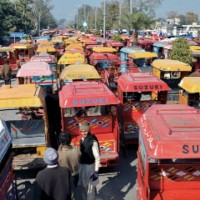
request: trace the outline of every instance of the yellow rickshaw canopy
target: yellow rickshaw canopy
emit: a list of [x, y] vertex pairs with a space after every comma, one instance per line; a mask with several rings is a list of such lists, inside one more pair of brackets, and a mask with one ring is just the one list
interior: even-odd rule
[[188, 72], [192, 70], [192, 68], [189, 64], [181, 62], [177, 60], [163, 59], [157, 59], [153, 61], [152, 64], [153, 67], [159, 69], [161, 71], [188, 71]]
[[72, 43], [66, 46], [65, 50], [76, 49], [76, 48], [83, 49], [83, 44], [79, 42], [75, 43]]
[[129, 36], [125, 35], [122, 35], [121, 38], [122, 40], [126, 40], [129, 39]]
[[53, 52], [51, 53], [56, 52], [56, 49], [52, 46], [47, 46], [49, 45], [45, 46], [39, 46], [36, 51], [37, 51], [37, 53], [45, 52], [48, 53]]
[[15, 49], [13, 47], [0, 47], [0, 51], [1, 53], [4, 52], [10, 52], [8, 51], [13, 52]]
[[69, 38], [64, 40], [64, 42], [65, 44], [69, 44], [73, 43], [78, 42], [78, 37], [71, 37]]
[[44, 96], [40, 87], [33, 84], [25, 84], [23, 85], [12, 85], [10, 88], [10, 85], [5, 85], [0, 88], [0, 108], [7, 108], [26, 107], [41, 107], [45, 104], [42, 103]]
[[15, 49], [33, 49], [34, 47], [34, 45], [33, 44], [21, 43], [14, 43], [9, 46]]
[[61, 57], [58, 62], [58, 64], [71, 64], [80, 63], [84, 63], [85, 61], [85, 57], [83, 53], [82, 53], [76, 52], [78, 53], [64, 53]]
[[192, 51], [199, 50], [200, 52], [200, 46], [190, 46], [190, 48]]
[[57, 41], [62, 41], [63, 43], [64, 40], [70, 38], [67, 36], [55, 36], [53, 37], [52, 38], [52, 42]]
[[179, 87], [183, 89], [189, 93], [200, 93], [200, 77], [184, 77], [179, 84]]
[[46, 40], [41, 40], [37, 42], [39, 45], [40, 46], [52, 46], [54, 44], [50, 41]]
[[101, 53], [108, 53], [114, 52], [118, 51], [114, 48], [110, 47], [95, 47], [92, 49], [94, 52]]
[[134, 59], [139, 59], [144, 58], [148, 59], [149, 58], [156, 58], [159, 56], [155, 53], [151, 52], [132, 52], [134, 53], [130, 53], [129, 56], [130, 57]]
[[60, 79], [65, 80], [72, 81], [70, 80], [83, 79], [101, 79], [101, 77], [98, 73], [94, 66], [87, 64], [72, 64], [74, 65], [70, 65], [64, 68], [60, 75]]

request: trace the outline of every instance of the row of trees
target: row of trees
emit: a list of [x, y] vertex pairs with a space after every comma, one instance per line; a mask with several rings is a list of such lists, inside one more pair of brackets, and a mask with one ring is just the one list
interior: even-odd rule
[[[106, 29], [117, 29], [122, 28], [131, 30], [131, 29], [135, 30], [142, 29], [150, 29], [155, 27], [155, 11], [158, 6], [162, 3], [162, 0], [105, 0], [106, 6]], [[93, 7], [86, 4], [79, 7], [78, 11], [73, 21], [71, 21], [71, 26], [75, 26], [77, 28], [81, 29], [84, 21], [86, 21], [89, 29], [95, 29], [97, 30], [102, 29], [103, 23], [103, 4], [99, 7]], [[180, 24], [190, 24], [193, 22], [198, 22], [198, 15], [192, 12], [188, 12], [184, 15], [181, 15], [176, 12], [172, 11], [167, 13], [167, 17], [172, 19], [176, 18], [180, 18]], [[158, 21], [162, 21], [159, 18]]]
[[[105, 0], [106, 8], [105, 12], [106, 14], [106, 29], [117, 29], [122, 28], [131, 30], [132, 29], [150, 28], [154, 25], [155, 19], [155, 9], [161, 4], [162, 0]], [[104, 2], [103, 1], [100, 7], [93, 7], [89, 5], [83, 5], [79, 8], [77, 13], [74, 19], [71, 23], [71, 25], [75, 25], [75, 27], [81, 29], [84, 21], [86, 21], [89, 29], [102, 29], [103, 23], [103, 15], [104, 11], [103, 6]]]
[[56, 21], [54, 18], [51, 13], [52, 8], [53, 8], [50, 4], [50, 0], [0, 0], [0, 18], [1, 24], [0, 35], [2, 35], [7, 34], [11, 32], [22, 31], [26, 33], [30, 33], [31, 30], [36, 30], [34, 31], [39, 32], [41, 29], [49, 27], [54, 28], [58, 25], [56, 25]]

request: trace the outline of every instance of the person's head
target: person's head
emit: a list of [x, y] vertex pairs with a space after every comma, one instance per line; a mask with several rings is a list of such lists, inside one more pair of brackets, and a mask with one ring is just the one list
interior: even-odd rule
[[59, 138], [59, 142], [63, 145], [70, 145], [72, 138], [70, 134], [65, 132], [61, 132], [63, 133], [60, 133]]
[[87, 136], [90, 131], [90, 127], [88, 123], [89, 122], [82, 122], [79, 126], [80, 128], [80, 132], [83, 138], [87, 137]]
[[43, 160], [44, 160], [44, 162], [48, 165], [56, 165], [58, 162], [58, 155], [57, 151], [53, 148], [50, 147], [46, 149]]

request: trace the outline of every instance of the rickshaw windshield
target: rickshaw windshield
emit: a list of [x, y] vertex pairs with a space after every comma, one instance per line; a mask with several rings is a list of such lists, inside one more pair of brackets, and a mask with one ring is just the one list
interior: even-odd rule
[[84, 116], [98, 116], [105, 115], [109, 114], [110, 106], [108, 105], [104, 105], [106, 106], [93, 106], [81, 107], [69, 108], [65, 108], [64, 118], [65, 117], [70, 117], [79, 116], [77, 117]]
[[123, 94], [123, 101], [126, 102], [141, 101], [147, 101], [152, 100], [152, 93], [150, 92], [126, 92], [124, 93]]

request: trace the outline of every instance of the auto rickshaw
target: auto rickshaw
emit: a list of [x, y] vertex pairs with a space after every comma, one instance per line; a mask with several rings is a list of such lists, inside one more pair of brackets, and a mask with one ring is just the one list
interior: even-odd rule
[[200, 77], [184, 77], [179, 84], [180, 89], [179, 92], [179, 104], [183, 104], [191, 106], [196, 108], [200, 108]]
[[63, 69], [60, 75], [60, 80], [63, 84], [64, 83], [80, 80], [100, 80], [101, 78], [101, 77], [98, 73], [94, 66], [87, 64], [71, 64], [73, 65], [69, 65]]
[[91, 129], [91, 133], [95, 134], [98, 139], [100, 144], [101, 158], [101, 167], [116, 166], [119, 162], [119, 149], [120, 151], [119, 142], [119, 129], [117, 117], [116, 112], [116, 106], [119, 102], [118, 100], [105, 84], [99, 82], [91, 81], [77, 81], [64, 85], [59, 93], [59, 98], [61, 110], [62, 130], [67, 132], [71, 134], [72, 138], [72, 144], [79, 147], [80, 143], [81, 135], [79, 129], [79, 123], [84, 122], [89, 122]]
[[30, 62], [47, 62], [50, 66], [53, 72], [56, 73], [57, 69], [56, 67], [57, 63], [57, 59], [56, 56], [50, 54], [48, 53], [42, 52], [37, 55], [33, 55], [35, 56], [31, 57]]
[[64, 52], [65, 46], [64, 42], [64, 38], [63, 38], [59, 36], [56, 36], [52, 38], [52, 43], [53, 43], [55, 48], [57, 52], [57, 55], [60, 57]]
[[175, 39], [176, 38], [171, 38], [173, 39], [166, 39], [159, 41], [155, 42], [153, 45], [153, 52], [156, 53], [157, 53], [158, 57], [161, 58], [165, 58], [164, 55], [165, 57], [164, 50], [165, 46], [169, 45], [173, 45], [172, 44]]
[[151, 64], [153, 60], [154, 60], [158, 57], [156, 53], [150, 52], [135, 52], [131, 53], [127, 56], [131, 59], [133, 59], [133, 63], [138, 70], [138, 72], [152, 72], [152, 68]]
[[134, 45], [135, 46], [128, 47], [124, 47], [120, 49], [120, 58], [121, 62], [120, 67], [120, 71], [121, 73], [125, 73], [125, 72], [129, 71], [129, 68], [133, 68], [133, 63], [132, 59], [129, 59], [128, 56], [130, 53], [139, 52], [145, 52], [145, 50], [138, 46]]
[[83, 44], [79, 42], [75, 43], [73, 43], [66, 46], [65, 51], [76, 50], [80, 50], [84, 51], [83, 46]]
[[92, 65], [94, 65], [98, 72], [101, 76], [105, 84], [106, 83], [110, 88], [112, 84], [114, 87], [114, 82], [116, 82], [115, 80], [118, 78], [119, 74], [120, 60], [119, 56], [115, 54], [116, 51], [117, 50], [111, 47], [102, 47], [98, 46], [100, 47], [95, 47], [91, 50], [94, 52], [90, 54], [89, 57], [89, 63]]
[[22, 85], [5, 85], [0, 88], [0, 117], [5, 120], [12, 135], [12, 150], [14, 155], [13, 166], [14, 169], [28, 169], [40, 167], [45, 166], [45, 163], [43, 161], [43, 157], [46, 147], [50, 145], [49, 133], [48, 128], [48, 120], [46, 112], [46, 108], [43, 91], [41, 90], [40, 86], [36, 86], [33, 84], [26, 84]]
[[15, 175], [12, 168], [12, 160], [13, 162], [12, 155], [12, 140], [11, 133], [8, 128], [4, 120], [0, 119], [0, 134], [1, 132], [0, 141], [0, 147], [1, 145], [0, 154], [0, 172], [1, 170], [0, 177], [0, 199], [3, 200], [16, 200], [18, 199], [17, 194], [17, 190], [15, 178]]
[[198, 200], [200, 195], [200, 177], [199, 175], [200, 171], [199, 156], [200, 150], [199, 150], [200, 118], [199, 110], [186, 105], [152, 105], [143, 115], [138, 122], [140, 130], [139, 139], [138, 157], [137, 178], [137, 200], [159, 200], [163, 199], [184, 200]]
[[[19, 68], [20, 67], [26, 62], [28, 62], [31, 57], [35, 54], [34, 49], [34, 45], [32, 44], [26, 43], [22, 43], [18, 42], [20, 43], [13, 43], [9, 46], [11, 47], [15, 49], [16, 49], [17, 59], [17, 63], [19, 63], [17, 66], [15, 62], [15, 58], [10, 58], [10, 62], [12, 70], [12, 74], [16, 74]], [[13, 62], [15, 65], [12, 65]], [[13, 67], [15, 66], [16, 68]]]
[[73, 37], [69, 37], [69, 38], [64, 40], [64, 42], [66, 46], [70, 44], [79, 42], [78, 39], [80, 37], [75, 37], [77, 36]]
[[86, 59], [84, 53], [85, 52], [80, 51], [82, 52], [68, 52], [64, 53], [58, 61], [58, 67], [57, 71], [59, 75], [65, 67], [72, 64], [81, 63], [86, 63]]
[[120, 101], [120, 105], [118, 108], [118, 116], [121, 126], [121, 134], [122, 144], [126, 145], [127, 144], [131, 144], [138, 143], [138, 137], [139, 131], [137, 123], [138, 120], [145, 111], [150, 107], [155, 104], [166, 104], [167, 100], [167, 93], [170, 89], [166, 83], [155, 76], [151, 74], [147, 73], [127, 73], [121, 75], [118, 80], [117, 91], [117, 96]]
[[27, 62], [26, 64], [22, 65], [22, 66], [19, 70], [16, 76], [17, 76], [19, 84], [26, 84], [30, 83], [38, 85], [40, 85], [43, 89], [47, 87], [45, 86], [51, 86], [53, 90], [57, 90], [58, 89], [57, 78], [56, 74], [52, 71], [50, 66], [48, 63], [44, 62]]
[[117, 53], [118, 51], [119, 53], [120, 49], [125, 45], [123, 43], [119, 41], [107, 40], [106, 42], [106, 46], [109, 47], [115, 48]]
[[7, 59], [8, 59], [10, 67], [11, 67], [12, 71], [12, 75], [15, 75], [17, 70], [19, 69], [20, 65], [18, 60], [17, 59], [17, 50], [13, 49], [15, 48], [9, 47], [0, 47], [0, 71], [2, 71], [3, 66], [5, 63]]
[[138, 39], [138, 45], [142, 48], [147, 51], [153, 51], [153, 44], [157, 41], [155, 39], [151, 38], [142, 38]]
[[56, 50], [54, 46], [52, 45], [46, 45], [42, 44], [44, 45], [39, 45], [36, 51], [37, 54], [44, 53], [48, 53], [55, 56], [57, 58], [58, 55]]
[[192, 69], [193, 68], [189, 65], [185, 63], [181, 62], [177, 60], [163, 59], [157, 59], [152, 62], [153, 72], [154, 76], [155, 75], [168, 84], [168, 86], [172, 89], [168, 94], [168, 98], [167, 103], [170, 104], [176, 104], [180, 101], [178, 99], [179, 97], [179, 90], [178, 85], [180, 82], [182, 78], [187, 76], [191, 73]]
[[117, 50], [111, 47], [107, 47], [99, 46], [97, 47], [93, 47], [92, 51], [94, 51], [89, 55], [88, 59], [90, 64], [95, 66], [98, 62], [106, 62], [110, 64], [116, 64], [118, 63], [119, 65], [120, 60], [118, 56], [114, 54], [116, 51]]

